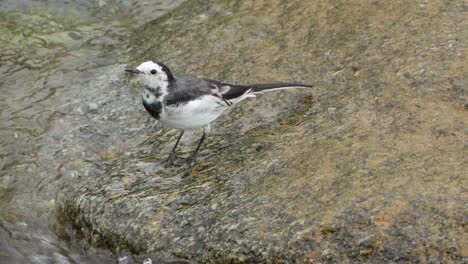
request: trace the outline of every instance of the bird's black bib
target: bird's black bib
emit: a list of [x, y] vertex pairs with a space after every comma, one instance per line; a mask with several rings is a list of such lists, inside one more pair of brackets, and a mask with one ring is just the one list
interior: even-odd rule
[[143, 103], [142, 101], [144, 107], [150, 115], [154, 117], [155, 119], [159, 120], [161, 112], [162, 112], [162, 103], [159, 101], [155, 101], [155, 102], [150, 104], [146, 102], [143, 99]]

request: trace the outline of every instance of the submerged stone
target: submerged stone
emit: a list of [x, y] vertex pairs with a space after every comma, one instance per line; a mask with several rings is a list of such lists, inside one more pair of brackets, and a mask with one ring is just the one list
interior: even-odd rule
[[[177, 131], [163, 130], [133, 132], [131, 139], [142, 143], [120, 155], [115, 155], [103, 165], [105, 172], [98, 177], [83, 177], [81, 186], [70, 192], [62, 211], [65, 223], [73, 228], [75, 234], [92, 245], [107, 248], [117, 253], [129, 251], [142, 261], [149, 257], [153, 262], [189, 261], [215, 263], [300, 262], [320, 263], [373, 262], [467, 262], [466, 211], [466, 168], [464, 158], [466, 107], [465, 95], [466, 79], [463, 50], [466, 33], [461, 30], [464, 6], [454, 1], [425, 2], [355, 1], [335, 2], [283, 1], [189, 1], [169, 14], [142, 27], [131, 39], [131, 62], [135, 64], [155, 58], [172, 66], [176, 74], [189, 73], [228, 82], [249, 83], [282, 81], [314, 84], [312, 89], [269, 93], [242, 104], [213, 124], [213, 134], [208, 137], [196, 166], [190, 169], [184, 166], [164, 167], [164, 161], [177, 135]], [[149, 124], [153, 122], [143, 111], [138, 114], [122, 110], [113, 122], [123, 127], [139, 122]], [[178, 155], [188, 156], [200, 134], [187, 132]], [[119, 89], [131, 89], [140, 85], [133, 83]], [[108, 104], [119, 104], [119, 99], [114, 99]]]

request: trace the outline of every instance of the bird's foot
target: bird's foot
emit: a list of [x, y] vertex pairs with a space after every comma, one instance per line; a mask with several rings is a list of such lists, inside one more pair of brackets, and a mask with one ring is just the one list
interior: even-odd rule
[[186, 159], [186, 163], [189, 168], [191, 168], [195, 160], [194, 157], [189, 157], [187, 158]]
[[165, 167], [170, 167], [174, 165], [175, 165], [174, 160], [175, 160], [175, 156], [174, 153], [171, 153], [168, 157], [165, 162]]
[[[190, 169], [196, 162], [197, 156], [198, 155], [193, 155], [185, 158], [183, 157], [177, 157], [177, 159], [175, 154], [170, 154], [166, 160], [164, 165], [166, 168], [175, 166], [179, 166], [183, 165], [184, 161]], [[177, 162], [177, 160], [182, 160], [179, 162]]]

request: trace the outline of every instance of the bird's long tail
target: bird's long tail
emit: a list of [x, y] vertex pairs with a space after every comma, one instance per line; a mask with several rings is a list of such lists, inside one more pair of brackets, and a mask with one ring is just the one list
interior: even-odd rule
[[278, 83], [264, 84], [242, 85], [238, 85], [223, 83], [211, 80], [211, 82], [217, 82], [216, 87], [222, 87], [225, 89], [221, 92], [223, 100], [228, 100], [233, 103], [236, 103], [250, 97], [256, 97], [255, 94], [260, 93], [264, 91], [270, 91], [290, 89], [299, 88], [309, 88], [313, 85], [309, 85], [294, 83]]
[[247, 87], [251, 87], [253, 93], [261, 92], [265, 91], [269, 91], [282, 90], [300, 88], [308, 88], [312, 87], [312, 85], [308, 85], [295, 83], [273, 83], [269, 84], [256, 84], [250, 85]]

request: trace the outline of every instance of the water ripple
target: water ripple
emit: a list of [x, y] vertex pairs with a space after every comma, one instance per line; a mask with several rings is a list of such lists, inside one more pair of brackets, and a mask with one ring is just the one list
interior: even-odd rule
[[0, 262], [11, 263], [115, 263], [116, 258], [98, 251], [85, 255], [79, 249], [70, 247], [68, 242], [58, 236], [55, 224], [55, 212], [61, 196], [61, 190], [82, 173], [98, 175], [102, 172], [96, 163], [109, 155], [108, 149], [112, 140], [124, 145], [126, 141], [109, 134], [115, 128], [102, 122], [100, 130], [95, 129], [90, 113], [98, 110], [94, 107], [105, 105], [107, 95], [101, 91], [97, 81], [112, 65], [117, 64], [126, 48], [126, 39], [135, 27], [155, 18], [181, 3], [180, 1], [62, 1], [5, 0], [0, 2], [0, 99], [0, 246]]

